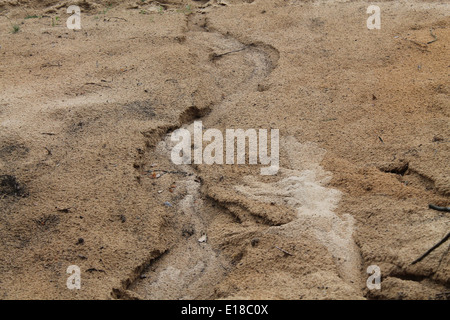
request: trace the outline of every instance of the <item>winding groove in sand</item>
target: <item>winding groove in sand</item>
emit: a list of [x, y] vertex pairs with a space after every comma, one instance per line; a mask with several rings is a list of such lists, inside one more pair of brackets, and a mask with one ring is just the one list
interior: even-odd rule
[[[332, 211], [337, 207], [341, 192], [325, 187], [331, 176], [320, 167], [320, 163], [326, 151], [315, 145], [301, 144], [291, 137], [282, 140], [282, 146], [288, 151], [291, 162], [291, 169], [281, 168], [281, 181], [264, 185], [255, 177], [244, 177], [244, 185], [235, 185], [235, 191], [262, 202], [287, 203], [298, 212], [298, 219], [280, 227], [270, 227], [282, 232], [288, 230], [299, 235], [310, 230], [321, 244], [326, 247], [335, 260], [339, 277], [347, 283], [359, 278], [360, 263], [358, 250], [353, 240], [354, 223], [351, 216], [339, 217]], [[197, 244], [197, 238], [193, 241], [176, 245], [159, 258], [149, 262], [156, 276], [149, 280], [141, 280], [139, 272], [135, 274], [135, 279], [128, 279], [122, 298], [127, 297], [149, 299], [203, 299], [212, 297], [212, 291], [205, 296], [204, 288], [214, 286], [226, 277], [230, 264], [207, 243]], [[259, 83], [269, 75], [276, 66], [276, 61], [271, 60], [276, 49], [264, 44], [245, 44], [233, 37], [208, 28], [206, 21], [200, 26], [191, 24], [193, 15], [187, 21], [189, 40], [194, 46], [196, 40], [209, 41], [227, 48], [227, 53], [244, 55], [246, 61], [252, 61], [254, 69], [237, 91], [229, 95], [220, 103], [212, 107], [210, 114], [226, 112], [228, 105], [239, 99], [240, 95], [256, 90]], [[208, 226], [201, 206], [195, 206], [194, 201], [201, 201], [200, 183], [195, 180], [196, 173], [193, 167], [184, 165], [180, 169], [194, 175], [177, 183], [185, 184], [188, 194], [178, 205], [178, 214], [186, 214], [198, 230], [207, 230]], [[173, 145], [168, 133], [155, 149], [170, 159], [170, 151]], [[189, 251], [187, 257], [180, 259], [181, 253]], [[308, 157], [301, 161], [295, 160], [304, 154]], [[183, 125], [192, 131], [192, 126], [187, 123]], [[203, 295], [195, 293], [202, 291]]]
[[[113, 290], [112, 297], [127, 299], [204, 299], [213, 296], [213, 291], [205, 295], [204, 288], [208, 287], [213, 288], [215, 284], [224, 279], [231, 267], [228, 261], [214, 250], [208, 243], [199, 244], [196, 238], [190, 241], [176, 245], [157, 257], [153, 257], [137, 268], [132, 277], [123, 281], [125, 288]], [[255, 91], [259, 82], [268, 76], [275, 67], [270, 55], [276, 53], [275, 49], [263, 44], [245, 44], [230, 36], [208, 28], [205, 17], [200, 15], [200, 26], [192, 21], [199, 17], [195, 13], [187, 18], [188, 45], [200, 45], [206, 42], [215, 45], [232, 54], [243, 55], [247, 61], [253, 64], [253, 69], [244, 82], [239, 85], [235, 92], [225, 97], [222, 102], [215, 105], [210, 112], [225, 112], [228, 104], [238, 99], [240, 95], [250, 91]], [[201, 202], [200, 184], [197, 180], [194, 168], [188, 165], [182, 165], [179, 170], [193, 174], [189, 177], [178, 181], [177, 185], [185, 187], [189, 192], [177, 205], [177, 214], [187, 216], [196, 230], [208, 230], [205, 215], [209, 214], [204, 209]], [[170, 154], [173, 144], [170, 139], [170, 134], [166, 134], [162, 141], [158, 144], [155, 151], [170, 159]], [[148, 271], [150, 265], [156, 276], [151, 279], [141, 279], [142, 273]], [[189, 119], [181, 126], [187, 126], [193, 120]], [[223, 56], [216, 59], [227, 58]], [[188, 255], [182, 254], [189, 251]], [[270, 50], [269, 54], [266, 50]]]

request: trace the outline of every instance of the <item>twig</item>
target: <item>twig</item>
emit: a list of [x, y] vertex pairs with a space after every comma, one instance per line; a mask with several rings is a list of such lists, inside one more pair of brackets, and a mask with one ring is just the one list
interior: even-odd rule
[[52, 136], [57, 134], [50, 132], [49, 132], [43, 132], [40, 134]]
[[430, 33], [431, 35], [434, 39], [425, 43], [423, 43], [413, 40], [407, 38], [403, 38], [403, 39], [411, 42], [423, 48], [427, 48], [429, 44], [430, 44], [438, 40], [437, 36], [433, 33], [433, 29], [431, 27], [430, 29]]
[[450, 237], [450, 231], [445, 237], [432, 247], [421, 256], [410, 264], [413, 265], [419, 262], [429, 255], [429, 254], [441, 245], [447, 241]]
[[450, 212], [450, 207], [442, 207], [431, 204], [429, 204], [429, 208], [432, 209], [439, 211]]
[[246, 47], [243, 48], [227, 52], [220, 54], [213, 53], [212, 55], [212, 59], [214, 59], [224, 56], [228, 54], [234, 53], [242, 51], [246, 49]]
[[403, 38], [408, 41], [409, 41], [414, 44], [422, 48], [423, 50], [427, 51], [429, 51], [425, 49], [429, 46], [427, 44], [423, 43], [413, 40], [407, 38]]
[[430, 28], [430, 32], [431, 36], [433, 36], [434, 40], [429, 41], [428, 43], [427, 41], [427, 45], [432, 43], [438, 40], [436, 35], [434, 34], [433, 34], [433, 30], [434, 29]]
[[280, 248], [276, 246], [275, 247], [275, 248], [281, 251], [285, 254], [291, 256], [292, 256], [294, 255], [290, 253], [285, 250]]

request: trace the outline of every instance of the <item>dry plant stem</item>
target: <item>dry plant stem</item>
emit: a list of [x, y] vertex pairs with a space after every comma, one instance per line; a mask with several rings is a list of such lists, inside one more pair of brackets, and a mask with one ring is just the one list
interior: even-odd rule
[[421, 256], [410, 264], [413, 265], [419, 262], [429, 255], [430, 253], [436, 249], [441, 245], [447, 241], [450, 237], [450, 231], [445, 237], [432, 247]]
[[450, 212], [450, 207], [442, 207], [431, 204], [429, 204], [429, 208], [432, 209], [439, 211], [448, 212]]
[[283, 249], [278, 247], [279, 246], [275, 246], [275, 248], [281, 251], [285, 254], [291, 256], [292, 256], [294, 255], [290, 253]]

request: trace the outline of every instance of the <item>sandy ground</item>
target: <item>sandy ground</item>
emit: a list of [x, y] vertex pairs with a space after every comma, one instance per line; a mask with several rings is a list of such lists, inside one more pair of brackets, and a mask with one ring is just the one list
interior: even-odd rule
[[[449, 76], [450, 4], [440, 1], [299, 1], [293, 0], [217, 1], [2, 1], [0, 9], [0, 299], [448, 299], [450, 282], [449, 243], [445, 243], [417, 264], [410, 264], [449, 232], [449, 213], [428, 209], [428, 203], [450, 207], [450, 133]], [[205, 128], [280, 129], [280, 170], [276, 176], [260, 176], [260, 165], [175, 165], [170, 159], [171, 133], [178, 128], [192, 129], [193, 120], [201, 120]], [[68, 30], [65, 24], [69, 4], [80, 5], [82, 30]], [[381, 6], [381, 30], [367, 30], [368, 4]], [[66, 268], [72, 264], [81, 268], [81, 290], [68, 290]], [[381, 290], [368, 290], [366, 283], [370, 264], [381, 269]]]

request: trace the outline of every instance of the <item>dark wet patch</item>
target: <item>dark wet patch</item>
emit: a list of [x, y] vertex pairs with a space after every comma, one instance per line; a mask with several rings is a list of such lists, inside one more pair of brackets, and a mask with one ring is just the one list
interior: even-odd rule
[[13, 145], [8, 145], [0, 148], [0, 159], [6, 160], [6, 161], [15, 159], [19, 158], [23, 158], [28, 154], [29, 150], [30, 149], [22, 145], [16, 144], [11, 144]]
[[5, 195], [23, 197], [28, 195], [26, 191], [25, 190], [24, 186], [21, 185], [14, 176], [10, 175], [0, 175], [0, 196]]

